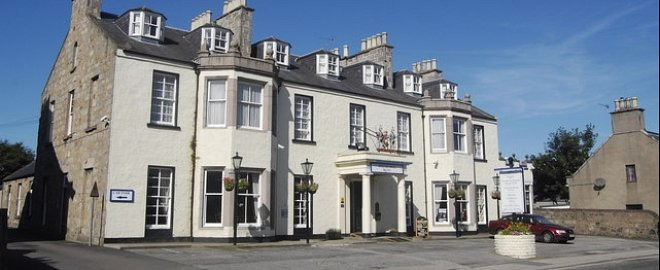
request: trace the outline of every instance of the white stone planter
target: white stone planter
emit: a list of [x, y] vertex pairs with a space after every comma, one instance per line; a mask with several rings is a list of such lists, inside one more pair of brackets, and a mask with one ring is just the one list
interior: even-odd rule
[[495, 250], [496, 254], [510, 257], [520, 259], [527, 259], [536, 257], [535, 240], [535, 235], [495, 235]]

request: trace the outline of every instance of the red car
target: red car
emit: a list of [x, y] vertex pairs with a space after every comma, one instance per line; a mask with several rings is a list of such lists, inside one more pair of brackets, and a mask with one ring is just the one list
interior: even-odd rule
[[574, 240], [575, 236], [574, 231], [570, 228], [552, 223], [543, 216], [530, 214], [513, 214], [505, 216], [498, 220], [489, 221], [488, 227], [489, 233], [493, 235], [506, 228], [512, 221], [516, 221], [531, 225], [530, 229], [535, 236], [537, 241], [550, 242], [560, 242], [564, 243], [570, 240]]

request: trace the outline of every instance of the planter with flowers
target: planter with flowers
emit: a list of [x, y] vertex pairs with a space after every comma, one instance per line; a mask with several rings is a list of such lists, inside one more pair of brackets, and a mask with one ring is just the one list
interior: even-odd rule
[[465, 198], [465, 191], [462, 189], [452, 189], [448, 191], [448, 196], [453, 199], [455, 198], [460, 200], [461, 199]]
[[236, 184], [234, 179], [229, 177], [225, 177], [223, 180], [224, 182], [224, 189], [228, 192], [229, 192], [233, 191]]
[[521, 222], [512, 222], [509, 226], [494, 236], [495, 240], [495, 252], [500, 255], [507, 256], [519, 259], [527, 259], [536, 257], [535, 241], [535, 237], [530, 230], [530, 226]]

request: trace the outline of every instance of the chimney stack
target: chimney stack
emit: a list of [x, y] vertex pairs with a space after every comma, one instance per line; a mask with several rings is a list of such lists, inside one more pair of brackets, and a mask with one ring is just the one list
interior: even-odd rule
[[210, 24], [211, 22], [212, 12], [209, 10], [207, 10], [204, 12], [192, 19], [191, 26], [191, 31], [195, 29], [206, 24]]
[[349, 49], [348, 45], [344, 44], [346, 45], [343, 45], [343, 56], [344, 58], [348, 58], [349, 56]]
[[611, 112], [612, 124], [612, 129], [614, 134], [621, 133], [638, 131], [645, 130], [644, 109], [639, 107], [639, 102], [637, 97], [622, 98], [622, 97], [614, 101], [615, 108], [613, 112]]

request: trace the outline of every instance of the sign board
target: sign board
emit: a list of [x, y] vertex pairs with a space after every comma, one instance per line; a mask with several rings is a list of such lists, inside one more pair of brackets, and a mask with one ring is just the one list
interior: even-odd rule
[[134, 190], [116, 189], [111, 189], [110, 192], [110, 202], [131, 203], [133, 203], [135, 198], [134, 194]]
[[525, 212], [524, 186], [523, 171], [521, 168], [515, 168], [511, 170], [503, 170], [499, 171], [500, 179], [500, 187], [501, 199], [500, 201], [501, 211], [503, 215], [513, 213], [521, 213]]
[[405, 165], [399, 164], [379, 163], [373, 162], [375, 163], [371, 163], [371, 172], [374, 173], [399, 174], [404, 174], [405, 169]]

